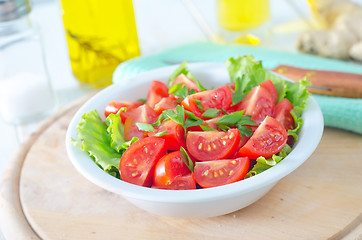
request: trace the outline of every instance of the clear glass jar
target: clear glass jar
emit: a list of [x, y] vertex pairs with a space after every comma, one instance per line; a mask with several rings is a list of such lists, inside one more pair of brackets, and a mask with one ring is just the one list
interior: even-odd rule
[[[47, 70], [45, 62], [44, 53], [38, 29], [33, 25], [28, 14], [30, 10], [30, 5], [27, 11], [18, 12], [18, 14], [9, 15], [10, 9], [5, 4], [13, 2], [20, 2], [11, 0], [4, 3], [0, 1], [0, 115], [5, 122], [12, 124], [22, 124], [41, 119], [54, 111], [56, 107], [56, 101]], [[28, 2], [24, 0], [22, 5], [10, 5], [10, 8], [14, 6], [23, 8], [28, 6]]]

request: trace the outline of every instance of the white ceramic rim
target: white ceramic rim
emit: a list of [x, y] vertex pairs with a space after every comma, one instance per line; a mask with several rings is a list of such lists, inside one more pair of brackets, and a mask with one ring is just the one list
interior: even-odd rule
[[[267, 170], [253, 177], [234, 183], [218, 187], [204, 189], [188, 190], [166, 190], [143, 187], [128, 183], [120, 180], [108, 174], [95, 164], [88, 155], [72, 145], [71, 139], [76, 137], [76, 127], [81, 117], [86, 111], [88, 105], [96, 104], [103, 95], [115, 90], [112, 88], [119, 88], [127, 83], [127, 89], [132, 89], [141, 84], [148, 82], [150, 78], [154, 79], [166, 73], [170, 73], [180, 65], [176, 65], [166, 67], [157, 69], [142, 73], [128, 79], [128, 81], [111, 85], [104, 89], [89, 100], [77, 111], [70, 123], [66, 135], [66, 147], [68, 155], [72, 163], [79, 172], [90, 181], [99, 186], [112, 192], [120, 194], [125, 197], [148, 201], [175, 203], [184, 202], [199, 202], [216, 200], [226, 198], [251, 192], [270, 184], [275, 183], [293, 171], [303, 163], [313, 153], [321, 139], [323, 132], [323, 117], [320, 109], [314, 98], [310, 97], [307, 101], [308, 106], [303, 113], [304, 124], [298, 140], [290, 154], [278, 164]], [[204, 62], [202, 63], [193, 63], [188, 65], [189, 69], [206, 68], [219, 68], [225, 65], [221, 63], [212, 63]]]

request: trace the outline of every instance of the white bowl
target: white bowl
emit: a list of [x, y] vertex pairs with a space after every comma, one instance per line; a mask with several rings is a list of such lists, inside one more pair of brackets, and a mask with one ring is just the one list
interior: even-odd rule
[[[113, 177], [100, 169], [88, 156], [77, 147], [73, 146], [71, 142], [72, 138], [77, 138], [76, 131], [77, 124], [83, 114], [96, 108], [102, 117], [105, 107], [111, 100], [121, 100], [134, 101], [140, 98], [145, 98], [152, 79], [165, 82], [177, 66], [171, 66], [143, 73], [133, 77], [124, 82], [112, 85], [103, 90], [86, 102], [78, 111], [73, 118], [69, 126], [66, 137], [66, 143], [67, 151], [71, 161], [78, 171], [95, 184], [107, 190], [121, 195], [130, 202], [142, 209], [154, 214], [173, 217], [192, 218], [199, 218], [216, 216], [226, 214], [248, 206], [263, 196], [281, 179], [293, 171], [309, 158], [318, 145], [323, 132], [323, 119], [321, 111], [315, 100], [311, 96], [307, 102], [308, 106], [303, 113], [304, 124], [299, 135], [299, 139], [288, 156], [275, 166], [253, 177], [234, 183], [214, 188], [191, 190], [164, 190], [142, 187], [128, 183]], [[229, 76], [223, 63], [196, 63], [188, 66], [193, 75], [207, 87], [223, 85], [229, 81]]]

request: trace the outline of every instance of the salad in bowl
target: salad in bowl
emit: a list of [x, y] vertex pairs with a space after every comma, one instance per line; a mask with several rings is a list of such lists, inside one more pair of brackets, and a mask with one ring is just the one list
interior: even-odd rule
[[[67, 133], [67, 148], [70, 158], [77, 169], [93, 182], [109, 190], [120, 194], [138, 206], [150, 212], [167, 216], [196, 217], [214, 216], [234, 211], [246, 206], [261, 197], [279, 180], [291, 172], [305, 161], [315, 149], [321, 137], [323, 129], [323, 119], [317, 105], [305, 87], [309, 84], [306, 79], [302, 79], [297, 83], [289, 81], [263, 68], [261, 62], [255, 60], [253, 56], [237, 56], [226, 61], [225, 65], [214, 63], [186, 64], [159, 69], [138, 75], [126, 83], [113, 85], [103, 90], [84, 105], [73, 118]], [[309, 129], [316, 136], [312, 142], [307, 139], [311, 136], [304, 136], [308, 130], [304, 131], [311, 121], [316, 121], [315, 125]], [[297, 160], [293, 160], [293, 153], [303, 152], [303, 156], [296, 155]], [[291, 164], [282, 165], [290, 158]], [[308, 112], [312, 115], [314, 119], [308, 119]], [[307, 148], [303, 147], [303, 136], [306, 144]], [[224, 207], [216, 205], [219, 200]], [[298, 149], [298, 145], [305, 149]]]

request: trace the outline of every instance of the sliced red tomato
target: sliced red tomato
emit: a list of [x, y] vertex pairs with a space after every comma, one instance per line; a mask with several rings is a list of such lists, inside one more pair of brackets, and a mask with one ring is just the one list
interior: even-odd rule
[[238, 150], [234, 152], [236, 153], [230, 155], [229, 157], [230, 159], [234, 159], [240, 157], [241, 157], [239, 153], [239, 151], [245, 144], [249, 139], [251, 137], [243, 136], [240, 140], [240, 141], [236, 149]]
[[127, 182], [142, 186], [151, 187], [154, 173], [154, 168], [159, 159], [166, 154], [165, 140], [157, 137], [148, 137], [143, 139], [139, 140], [131, 145], [124, 153], [121, 158], [119, 167], [121, 179]]
[[176, 102], [177, 98], [172, 95], [171, 96], [162, 98], [154, 107], [154, 110], [159, 114], [161, 114], [164, 110], [171, 109], [175, 109], [177, 105], [179, 105], [180, 104]]
[[120, 118], [121, 116], [122, 123], [124, 123], [130, 112], [134, 109], [142, 105], [144, 103], [140, 102], [132, 102], [116, 101], [112, 101], [106, 106], [105, 111], [105, 117], [108, 117], [112, 112], [112, 114], [116, 114], [120, 109], [120, 108], [124, 107], [128, 110], [120, 113]]
[[167, 189], [176, 190], [185, 190], [196, 189], [196, 183], [193, 176], [193, 173], [190, 173], [190, 174], [182, 176], [178, 176], [168, 185]]
[[187, 133], [186, 141], [186, 145], [189, 152], [194, 158], [200, 161], [207, 161], [226, 158], [228, 157], [236, 151], [240, 141], [240, 132], [236, 129], [230, 129], [226, 132], [218, 131], [196, 132], [191, 131]]
[[272, 96], [266, 89], [259, 86], [256, 86], [249, 92], [241, 102], [236, 105], [232, 107], [231, 111], [236, 111], [245, 110], [245, 115], [251, 115], [251, 119], [255, 121], [258, 125], [262, 122], [266, 116], [274, 116], [275, 106]]
[[295, 128], [294, 118], [292, 116], [290, 112], [293, 108], [293, 106], [291, 102], [287, 99], [285, 98], [276, 105], [275, 112], [275, 119], [282, 123], [286, 130], [293, 129]]
[[169, 96], [168, 92], [169, 90], [167, 86], [167, 85], [162, 82], [154, 80], [153, 80], [149, 89], [146, 104], [152, 108], [156, 107], [155, 106], [162, 98], [167, 97]]
[[172, 190], [187, 190], [196, 189], [196, 183], [193, 176], [193, 172], [189, 174], [184, 176], [176, 176], [172, 182], [166, 186], [161, 186], [155, 187], [157, 186], [151, 186], [154, 188]]
[[154, 176], [153, 183], [152, 187], [166, 189], [178, 189], [178, 187], [181, 189], [193, 189], [197, 187], [192, 177], [191, 172], [185, 164], [182, 159], [180, 151], [176, 151], [168, 154], [161, 158], [157, 163], [155, 167], [155, 171]]
[[190, 111], [194, 113], [197, 117], [201, 117], [202, 114], [206, 109], [211, 108], [219, 109], [223, 108], [225, 110], [229, 109], [232, 102], [232, 93], [229, 86], [224, 86], [213, 90], [209, 90], [189, 95], [183, 100], [181, 104], [183, 105], [185, 109]]
[[278, 97], [276, 88], [275, 87], [275, 86], [271, 80], [269, 80], [262, 82], [260, 85], [260, 87], [262, 87], [266, 89], [270, 94], [273, 100], [273, 103], [276, 104], [277, 102]]
[[172, 84], [173, 85], [183, 83], [183, 86], [186, 86], [190, 91], [190, 89], [194, 89], [195, 91], [199, 92], [200, 90], [195, 82], [189, 78], [185, 75], [183, 74], [179, 74], [181, 75], [177, 76]]
[[132, 137], [137, 137], [140, 139], [144, 138], [148, 136], [148, 133], [140, 130], [138, 128], [136, 125], [137, 122], [142, 123], [153, 123], [158, 120], [158, 115], [152, 108], [147, 105], [141, 105], [141, 106], [131, 111], [129, 115], [124, 124], [124, 135], [126, 140], [128, 141], [132, 139]]
[[194, 170], [194, 178], [196, 182], [201, 186], [205, 188], [214, 187], [229, 184], [243, 179], [249, 170], [250, 162], [247, 157], [240, 157], [242, 158], [231, 159], [219, 160], [204, 162], [196, 162]]
[[270, 158], [274, 154], [278, 153], [282, 149], [286, 143], [288, 137], [287, 132], [281, 123], [275, 119], [271, 117], [266, 117], [265, 119], [259, 126], [251, 137], [243, 147], [239, 151], [240, 156], [246, 156], [252, 159], [255, 159], [261, 156], [266, 158]]
[[166, 131], [168, 132], [164, 135], [159, 137], [166, 140], [166, 148], [169, 150], [179, 150], [181, 146], [185, 148], [185, 135], [184, 128], [180, 125], [172, 120], [169, 119], [162, 122], [155, 132], [150, 132], [149, 135], [152, 136], [156, 134], [156, 133], [160, 133]]

